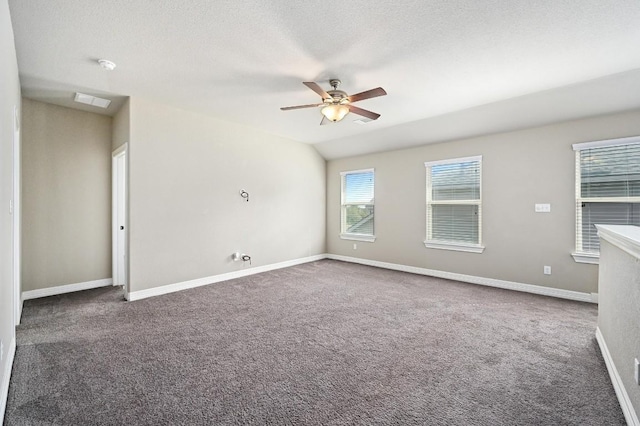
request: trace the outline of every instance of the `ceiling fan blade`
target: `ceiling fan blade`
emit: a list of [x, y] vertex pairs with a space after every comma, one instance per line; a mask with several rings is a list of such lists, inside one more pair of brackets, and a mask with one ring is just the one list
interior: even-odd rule
[[331, 96], [318, 85], [317, 83], [313, 82], [304, 82], [302, 83], [322, 97], [322, 99], [331, 99]]
[[323, 105], [323, 103], [318, 103], [320, 104], [311, 104], [294, 106], [284, 107], [279, 108], [283, 111], [298, 109], [315, 107]]
[[331, 123], [332, 123], [332, 121], [327, 119], [324, 115], [320, 123], [320, 125], [327, 125]]
[[373, 89], [349, 96], [348, 99], [351, 102], [355, 102], [367, 99], [387, 95], [386, 91], [383, 88], [380, 87]]
[[380, 114], [363, 109], [357, 107], [352, 105], [347, 105], [347, 106], [352, 113], [366, 117], [372, 120], [377, 120], [380, 116]]

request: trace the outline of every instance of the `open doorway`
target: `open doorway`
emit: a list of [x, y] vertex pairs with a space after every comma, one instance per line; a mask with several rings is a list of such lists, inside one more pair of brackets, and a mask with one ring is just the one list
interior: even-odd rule
[[128, 299], [129, 290], [128, 285], [128, 270], [127, 266], [128, 250], [127, 196], [127, 166], [128, 144], [125, 143], [113, 152], [112, 157], [112, 263], [113, 285], [118, 286], [122, 286], [124, 290], [124, 296]]

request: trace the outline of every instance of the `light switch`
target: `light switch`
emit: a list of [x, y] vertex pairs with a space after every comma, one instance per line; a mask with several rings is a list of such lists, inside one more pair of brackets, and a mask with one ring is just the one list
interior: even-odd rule
[[542, 213], [546, 213], [551, 212], [551, 208], [550, 204], [535, 204], [535, 212]]

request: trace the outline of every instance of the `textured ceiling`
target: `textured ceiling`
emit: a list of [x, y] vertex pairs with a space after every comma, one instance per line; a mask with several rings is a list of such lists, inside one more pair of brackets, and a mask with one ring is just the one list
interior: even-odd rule
[[[74, 90], [114, 99], [111, 115], [125, 96], [137, 96], [234, 121], [303, 142], [314, 143], [322, 154], [331, 158], [467, 136], [640, 107], [640, 2], [636, 0], [443, 0], [393, 1], [387, 0], [321, 1], [119, 0], [9, 0], [24, 96], [67, 105]], [[352, 122], [359, 117], [351, 114], [342, 122], [319, 127], [321, 116], [316, 108], [282, 112], [280, 106], [314, 103], [320, 98], [300, 82], [317, 81], [327, 90], [329, 78], [341, 78], [341, 88], [351, 94], [382, 85], [388, 96], [362, 101], [356, 105], [382, 114], [379, 120], [361, 126]], [[116, 62], [117, 68], [111, 72], [101, 69], [95, 61], [101, 57]]]

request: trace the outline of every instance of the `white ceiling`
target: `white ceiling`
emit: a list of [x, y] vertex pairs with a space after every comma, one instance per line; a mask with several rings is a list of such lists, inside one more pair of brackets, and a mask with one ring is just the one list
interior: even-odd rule
[[[640, 2], [636, 0], [355, 0], [351, 1], [235, 0], [29, 0], [9, 0], [24, 96], [74, 107], [70, 100], [75, 90], [115, 100], [106, 113], [113, 114], [126, 96], [137, 96], [223, 118], [314, 145], [327, 159], [507, 130], [640, 107]], [[320, 98], [301, 83], [314, 80], [329, 90], [328, 79], [336, 77], [342, 80], [341, 88], [350, 94], [382, 86], [389, 95], [360, 102], [357, 106], [380, 113], [381, 119], [361, 126], [352, 122], [359, 117], [352, 114], [339, 123], [319, 127], [321, 115], [315, 108], [282, 112], [281, 106], [315, 103]], [[96, 61], [102, 57], [118, 64], [114, 72], [101, 69]]]

